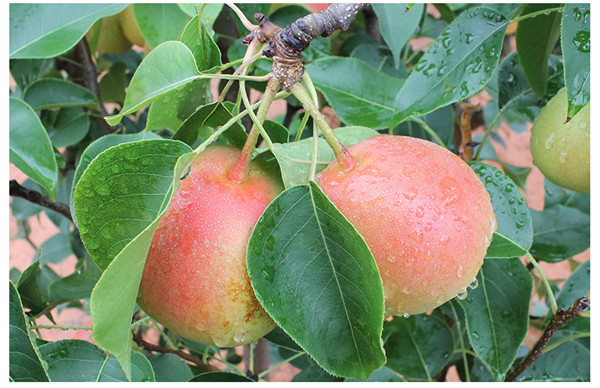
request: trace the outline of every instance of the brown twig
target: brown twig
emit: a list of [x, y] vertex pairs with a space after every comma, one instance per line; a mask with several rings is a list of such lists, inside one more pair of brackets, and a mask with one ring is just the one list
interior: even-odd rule
[[460, 127], [461, 133], [461, 141], [463, 153], [462, 156], [464, 161], [473, 161], [473, 153], [472, 130], [471, 123], [473, 111], [479, 108], [479, 104], [474, 105], [467, 103], [462, 103], [460, 107], [464, 110], [461, 114], [461, 123]]
[[57, 212], [64, 216], [73, 222], [69, 205], [59, 202], [55, 202], [36, 191], [28, 189], [22, 186], [15, 180], [10, 180], [9, 185], [9, 196], [19, 197]]
[[144, 349], [155, 352], [164, 353], [170, 353], [175, 354], [181, 358], [194, 364], [198, 366], [207, 371], [213, 372], [214, 371], [219, 371], [219, 369], [211, 365], [204, 363], [201, 359], [183, 351], [184, 350], [174, 349], [164, 347], [150, 343], [144, 340], [142, 336], [134, 331], [133, 334], [133, 339], [136, 344]]
[[[75, 47], [75, 50], [81, 64], [81, 76], [83, 85], [93, 93], [98, 101], [100, 112], [103, 116], [108, 116], [108, 113], [105, 108], [101, 97], [98, 85], [98, 74], [92, 58], [92, 54], [87, 41], [85, 37], [79, 41]], [[117, 127], [111, 127], [102, 117], [98, 120], [107, 134], [113, 133]]]
[[523, 371], [533, 364], [536, 360], [540, 358], [546, 345], [554, 334], [563, 324], [569, 320], [580, 316], [580, 312], [587, 311], [590, 307], [590, 299], [586, 297], [583, 297], [576, 300], [571, 307], [565, 310], [563, 309], [558, 309], [551, 319], [543, 334], [534, 346], [528, 355], [507, 378], [505, 381], [510, 382], [514, 381]]

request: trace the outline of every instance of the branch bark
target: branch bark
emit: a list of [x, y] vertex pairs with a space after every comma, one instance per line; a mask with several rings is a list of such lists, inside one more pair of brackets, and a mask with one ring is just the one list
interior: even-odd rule
[[278, 27], [267, 19], [264, 14], [256, 13], [255, 18], [259, 23], [259, 28], [252, 32], [244, 38], [243, 43], [247, 44], [255, 38], [262, 43], [266, 43], [263, 53], [266, 57], [273, 58], [273, 70], [274, 78], [280, 82], [286, 91], [290, 91], [291, 86], [299, 81], [304, 71], [302, 61], [301, 52], [306, 49], [314, 38], [319, 36], [327, 37], [337, 30], [346, 31], [359, 12], [368, 7], [369, 3], [333, 3], [325, 10], [318, 13], [313, 13], [301, 18], [284, 28]]
[[207, 371], [214, 372], [219, 371], [219, 369], [211, 365], [204, 363], [201, 359], [183, 351], [178, 349], [173, 349], [164, 347], [150, 343], [144, 340], [142, 336], [134, 331], [133, 334], [133, 339], [136, 344], [144, 349], [154, 352], [165, 353], [170, 353], [178, 355], [181, 358], [198, 366]]
[[28, 189], [22, 186], [15, 180], [9, 180], [9, 196], [19, 197], [57, 212], [64, 216], [73, 222], [69, 205], [60, 202], [56, 202], [36, 191]]
[[515, 381], [517, 377], [543, 355], [543, 350], [548, 343], [550, 339], [554, 334], [563, 324], [569, 320], [580, 316], [580, 312], [587, 311], [590, 307], [590, 299], [586, 297], [583, 297], [576, 300], [571, 307], [565, 310], [560, 308], [552, 317], [543, 334], [534, 346], [528, 355], [508, 377], [505, 381], [510, 382]]

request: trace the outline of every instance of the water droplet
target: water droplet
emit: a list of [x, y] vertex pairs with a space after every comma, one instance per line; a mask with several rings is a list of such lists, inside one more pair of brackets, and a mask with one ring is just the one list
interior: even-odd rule
[[396, 262], [396, 257], [392, 255], [390, 255], [386, 258], [388, 262], [392, 264]]
[[553, 132], [546, 140], [544, 144], [546, 150], [550, 150], [554, 142], [555, 138], [555, 133]]
[[469, 285], [468, 287], [471, 289], [476, 289], [478, 286], [479, 285], [478, 280], [476, 277]]
[[244, 331], [240, 331], [235, 334], [233, 340], [234, 338], [234, 341], [241, 344], [241, 343], [245, 342], [246, 338], [246, 334]]
[[409, 313], [405, 312], [404, 314], [403, 312], [403, 316], [404, 318], [408, 318], [412, 315]]
[[415, 214], [418, 218], [422, 218], [424, 215], [424, 208], [422, 206], [418, 206]]
[[464, 268], [462, 264], [460, 264], [458, 268], [456, 273], [458, 278], [462, 277], [462, 276], [464, 272]]
[[514, 185], [511, 183], [510, 183], [505, 186], [505, 192], [507, 193], [511, 193], [514, 189]]
[[463, 300], [467, 298], [468, 294], [468, 292], [466, 288], [461, 290], [460, 290], [456, 297], [457, 298], [460, 300]]
[[566, 152], [562, 151], [559, 155], [559, 162], [564, 164], [567, 160], [567, 156], [568, 156]]

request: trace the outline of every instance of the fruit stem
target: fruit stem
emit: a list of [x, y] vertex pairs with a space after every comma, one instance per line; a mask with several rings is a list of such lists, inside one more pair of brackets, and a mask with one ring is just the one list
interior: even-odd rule
[[547, 291], [548, 297], [551, 307], [553, 313], [556, 314], [557, 310], [558, 310], [558, 306], [551, 287], [548, 280], [542, 270], [539, 264], [533, 257], [530, 252], [526, 252], [526, 256], [539, 273], [542, 279], [544, 285]]
[[259, 28], [259, 26], [254, 24], [248, 20], [241, 10], [234, 4], [232, 3], [226, 3], [226, 5], [230, 7], [236, 14], [240, 20], [240, 21], [248, 30], [253, 31]]
[[239, 158], [231, 168], [228, 174], [228, 178], [233, 181], [239, 183], [243, 182], [247, 175], [249, 164], [257, 142], [259, 133], [263, 134], [266, 143], [270, 143], [269, 148], [272, 148], [272, 142], [266, 134], [262, 125], [266, 117], [267, 112], [280, 86], [279, 82], [272, 77], [268, 83], [262, 100], [260, 104], [256, 115], [254, 115], [245, 92], [245, 85], [244, 81], [240, 81], [240, 90], [248, 112], [253, 120], [253, 125], [250, 131]]
[[290, 92], [302, 103], [305, 110], [310, 114], [321, 130], [327, 142], [332, 149], [338, 162], [344, 171], [350, 171], [358, 164], [344, 145], [339, 140], [323, 116], [314, 103], [307, 89], [300, 83], [297, 82], [290, 87]]

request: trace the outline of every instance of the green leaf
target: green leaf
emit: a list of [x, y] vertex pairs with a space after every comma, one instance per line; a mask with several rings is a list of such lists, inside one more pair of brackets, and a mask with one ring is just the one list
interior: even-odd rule
[[567, 308], [571, 307], [574, 301], [586, 295], [590, 290], [590, 259], [577, 267], [565, 282], [556, 297], [557, 304], [559, 308], [567, 309]]
[[83, 140], [88, 133], [90, 128], [90, 118], [81, 107], [71, 107], [69, 108], [63, 108], [57, 111], [53, 111], [43, 112], [42, 119], [43, 124], [47, 130], [50, 139], [55, 147], [65, 147], [77, 144]]
[[51, 302], [48, 290], [50, 285], [61, 278], [47, 265], [41, 265], [38, 260], [34, 260], [34, 262], [25, 269], [19, 278], [16, 286], [19, 292], [24, 307], [30, 309], [29, 314], [33, 315], [37, 315], [44, 311]]
[[125, 90], [128, 84], [126, 70], [127, 72], [127, 65], [121, 61], [113, 64], [108, 71], [100, 80], [98, 85], [100, 96], [103, 102], [114, 102], [122, 105], [125, 98]]
[[75, 211], [73, 205], [73, 197], [76, 186], [81, 176], [94, 158], [104, 151], [109, 148], [123, 143], [139, 141], [151, 139], [160, 139], [160, 137], [150, 132], [145, 133], [127, 134], [114, 134], [103, 136], [98, 139], [88, 146], [80, 157], [79, 162], [73, 177], [72, 187], [70, 191], [70, 196], [69, 200], [72, 218], [76, 221]]
[[[281, 171], [283, 182], [286, 188], [296, 185], [307, 184], [309, 179], [314, 145], [314, 139], [311, 137], [299, 141], [282, 144], [278, 143], [274, 144], [273, 153], [279, 164]], [[333, 130], [336, 135], [345, 146], [349, 146], [376, 135], [378, 135], [378, 132], [366, 127], [344, 127]], [[317, 163], [316, 170], [317, 173], [321, 171], [335, 159], [334, 153], [325, 140], [320, 138], [318, 142]]]
[[395, 64], [397, 68], [403, 65], [400, 59], [401, 51], [419, 24], [424, 8], [424, 4], [416, 4], [407, 11], [407, 3], [374, 3], [372, 7], [376, 14], [378, 19], [382, 36], [385, 41], [392, 52]]
[[10, 381], [23, 382], [35, 382], [50, 381], [41, 360], [35, 342], [31, 342], [27, 321], [19, 295], [13, 283], [10, 282], [9, 299], [9, 336], [10, 340], [9, 349], [9, 375]]
[[553, 96], [564, 86], [563, 79], [563, 59], [556, 55], [550, 55], [548, 62], [548, 78], [547, 93], [541, 101], [533, 91], [526, 78], [522, 67], [519, 62], [519, 58], [517, 52], [511, 52], [501, 63], [498, 70], [498, 107], [509, 119], [512, 112], [516, 112], [520, 116], [525, 118], [531, 122], [540, 114], [540, 106], [545, 105], [546, 101]]
[[[44, 360], [48, 363], [48, 373], [52, 382], [124, 382], [128, 381], [123, 371], [119, 366], [114, 356], [110, 356], [96, 346], [86, 341], [80, 340], [60, 340], [55, 342], [51, 342], [41, 346], [40, 351]], [[154, 373], [148, 359], [139, 352], [132, 352], [132, 376], [131, 381], [135, 382], [154, 381]]]
[[[90, 233], [86, 247], [89, 252], [97, 244], [96, 252], [106, 247], [111, 253], [102, 257], [100, 268], [106, 268], [92, 293], [90, 304], [94, 329], [92, 335], [96, 344], [115, 355], [129, 378], [131, 371], [130, 356], [132, 344], [131, 322], [146, 257], [155, 231], [168, 208], [172, 197], [179, 185], [179, 179], [190, 164], [195, 154], [182, 143], [169, 140], [148, 140], [135, 143], [126, 143], [113, 147], [97, 156], [82, 175], [75, 191], [74, 200], [82, 241], [87, 242], [83, 235]], [[94, 219], [89, 218], [92, 212], [97, 212], [100, 205], [105, 215]], [[101, 186], [109, 190], [106, 195], [96, 195], [96, 189]], [[106, 224], [112, 224], [111, 233], [101, 232]], [[115, 173], [110, 168], [120, 161], [119, 171]], [[85, 222], [77, 209], [83, 210]], [[114, 238], [124, 231], [125, 236]], [[106, 184], [111, 177], [113, 182]], [[97, 203], [96, 197], [102, 198]]]
[[582, 212], [578, 209], [561, 205], [556, 205], [543, 211], [530, 210], [533, 222], [533, 243], [530, 250], [531, 254], [537, 259], [549, 262], [560, 262], [584, 251], [590, 247], [590, 215]]
[[590, 3], [582, 3], [578, 4], [566, 4], [563, 11], [561, 37], [562, 52], [564, 57], [565, 67], [565, 81], [569, 102], [568, 117], [572, 117], [584, 106], [590, 102]]
[[[370, 382], [407, 382], [407, 380], [399, 375], [391, 369], [385, 366], [373, 372], [369, 377], [367, 381]], [[352, 378], [348, 378], [343, 381], [350, 382], [361, 382], [366, 381]]]
[[318, 365], [311, 363], [308, 367], [302, 368], [301, 372], [297, 374], [293, 377], [292, 382], [340, 382], [345, 380], [339, 377], [334, 376], [330, 374]]
[[[534, 92], [539, 98], [543, 98], [546, 93], [547, 85], [548, 65], [548, 59], [551, 52], [554, 48], [560, 35], [560, 12], [554, 12], [552, 13], [539, 15], [531, 18], [527, 18], [519, 21], [516, 34], [516, 44], [519, 60], [529, 84]], [[556, 8], [557, 4], [527, 4], [521, 14], [525, 15], [551, 8]]]
[[284, 332], [280, 327], [277, 327], [263, 337], [272, 343], [278, 346], [286, 348], [297, 352], [301, 352], [302, 350], [295, 341]]
[[248, 245], [248, 270], [257, 298], [266, 310], [284, 331], [292, 338], [326, 371], [334, 375], [366, 379], [375, 370], [383, 365], [385, 358], [380, 340], [383, 320], [383, 292], [378, 270], [369, 248], [359, 234], [327, 198], [316, 184], [311, 181], [308, 186], [295, 186], [283, 192], [269, 205], [257, 223]]
[[48, 239], [40, 246], [41, 254], [39, 258], [40, 263], [58, 263], [73, 253], [72, 249], [71, 251], [70, 239], [68, 235], [64, 233], [58, 233]]
[[33, 82], [43, 77], [50, 71], [54, 69], [54, 59], [11, 59], [9, 62], [10, 72], [19, 90], [20, 89], [21, 93]]
[[101, 271], [88, 254], [86, 257], [78, 262], [73, 273], [63, 278], [58, 279], [48, 286], [48, 297], [50, 301], [70, 300], [89, 299], [89, 298], [94, 287], [101, 275]]
[[575, 341], [568, 341], [549, 352], [545, 352], [540, 358], [525, 370], [522, 374], [517, 377], [517, 381], [530, 381], [559, 382], [590, 381], [591, 375], [591, 367], [590, 363], [591, 359], [590, 351], [583, 345]]
[[254, 381], [245, 376], [239, 374], [228, 372], [206, 372], [195, 376], [188, 381], [193, 382], [252, 382]]
[[219, 3], [205, 3], [199, 4], [179, 3], [177, 4], [188, 16], [192, 17], [196, 16], [204, 5], [204, 8], [201, 15], [203, 23], [208, 27], [212, 27], [215, 21], [219, 15], [224, 5], [225, 4]]
[[490, 370], [496, 381], [502, 381], [511, 365], [515, 359], [519, 348], [527, 332], [529, 324], [529, 307], [532, 289], [532, 282], [530, 274], [519, 259], [501, 259], [499, 260], [485, 260], [482, 269], [477, 277], [479, 285], [475, 290], [470, 290], [466, 299], [459, 302], [465, 313], [468, 337], [475, 353]]
[[263, 126], [270, 138], [274, 143], [288, 143], [289, 141], [290, 134], [287, 128], [283, 125], [278, 122], [271, 120], [264, 120]]
[[206, 79], [195, 79], [181, 87], [162, 94], [152, 102], [150, 106], [145, 130], [168, 129], [174, 132], [201, 106], [211, 102], [212, 100], [212, 94], [210, 91], [210, 81]]
[[559, 186], [551, 182], [545, 177], [544, 183], [545, 193], [544, 210], [558, 204], [576, 208], [585, 213], [590, 214], [590, 195], [569, 190]]
[[155, 374], [155, 378], [157, 382], [185, 382], [190, 380], [193, 376], [189, 365], [185, 362], [177, 355], [168, 353], [164, 353], [154, 357], [150, 361]]
[[181, 41], [189, 47], [195, 58], [198, 70], [202, 72], [218, 66], [222, 66], [221, 57], [221, 53], [219, 48], [207, 30], [206, 26], [198, 16], [194, 16], [188, 23], [183, 31], [181, 38]]
[[140, 64], [132, 78], [121, 112], [118, 114], [106, 117], [106, 121], [111, 125], [116, 125], [121, 121], [122, 117], [135, 111], [150, 103], [163, 94], [181, 87], [197, 78], [200, 74], [197, 69], [193, 54], [185, 44], [177, 41], [169, 41], [158, 46], [149, 53]]
[[441, 318], [424, 314], [408, 317], [396, 317], [390, 322], [384, 324], [385, 349], [387, 358], [387, 366], [405, 378], [411, 380], [435, 381], [436, 376], [449, 361], [454, 349], [452, 334], [446, 323]]
[[318, 90], [322, 91], [338, 117], [347, 125], [364, 126], [375, 129], [388, 128], [394, 112], [394, 102], [397, 91], [401, 88], [404, 81], [400, 79], [382, 74], [363, 62], [352, 58], [328, 57], [316, 61], [305, 67]]
[[377, 71], [396, 78], [407, 78], [408, 75], [406, 67], [403, 62], [397, 69], [395, 66], [392, 56], [388, 48], [368, 43], [364, 43], [359, 45], [351, 52], [350, 57], [358, 59], [366, 63]]
[[125, 8], [127, 4], [78, 4], [74, 3], [62, 4], [40, 4], [12, 3], [9, 8], [10, 37], [9, 46], [10, 58], [48, 58], [55, 57], [67, 51], [80, 41], [91, 26], [102, 17], [117, 14]]
[[486, 254], [486, 258], [504, 258], [519, 257], [525, 254], [532, 244], [533, 236], [532, 220], [528, 208], [522, 195], [512, 180], [495, 167], [481, 162], [471, 162], [470, 166], [479, 177], [490, 195], [498, 226], [491, 243]]
[[23, 99], [35, 110], [80, 106], [95, 108], [99, 107], [97, 99], [89, 89], [69, 81], [60, 79], [47, 78], [38, 80], [32, 83], [25, 91]]
[[9, 102], [10, 124], [10, 162], [13, 164], [43, 188], [48, 191], [52, 199], [55, 199], [58, 176], [56, 160], [54, 156], [54, 151], [45, 129], [34, 111], [28, 104], [21, 100], [10, 97]]
[[501, 162], [501, 166], [505, 174], [521, 189], [526, 192], [526, 181], [532, 169], [531, 167], [522, 167], [516, 166]]
[[[200, 138], [206, 138], [210, 136], [218, 126], [222, 126], [233, 117], [232, 113], [227, 108], [225, 104], [215, 101], [198, 109], [181, 124], [172, 137], [173, 140], [179, 140], [191, 146]], [[235, 146], [242, 147], [247, 137], [244, 127], [238, 121], [222, 134]]]
[[508, 21], [503, 15], [493, 10], [481, 7], [466, 9], [443, 31], [419, 61], [396, 97], [393, 123], [399, 123], [411, 116], [425, 114], [438, 108], [463, 99], [480, 91], [491, 78], [497, 66]]
[[189, 19], [188, 15], [183, 12], [176, 4], [172, 3], [161, 4], [159, 3], [135, 3], [133, 6], [133, 11], [140, 30], [145, 39], [147, 45], [152, 48], [155, 48], [162, 43], [171, 40], [177, 40]]
[[163, 202], [172, 189], [173, 179], [173, 169], [179, 157], [192, 149], [180, 142], [159, 139], [120, 144], [105, 151], [95, 158], [84, 171], [76, 186], [73, 198], [73, 204], [82, 241], [99, 267], [104, 270], [118, 253], [133, 239], [146, 229], [168, 205]]

